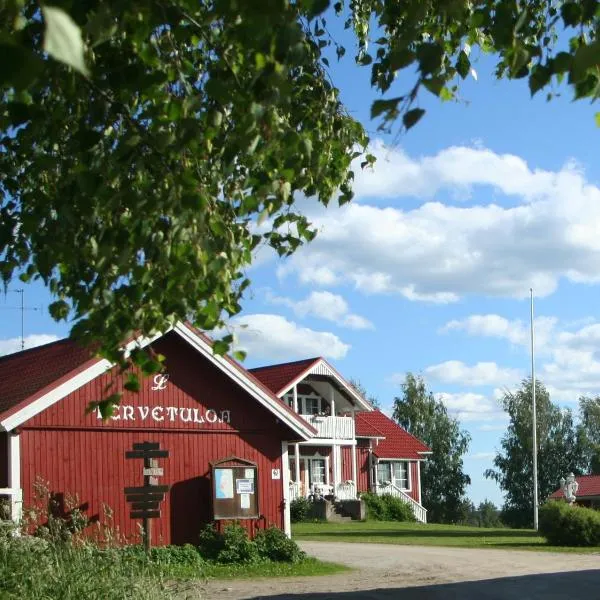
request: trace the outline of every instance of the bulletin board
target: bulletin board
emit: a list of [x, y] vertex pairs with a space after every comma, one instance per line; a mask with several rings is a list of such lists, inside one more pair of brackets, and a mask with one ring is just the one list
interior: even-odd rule
[[229, 457], [212, 464], [213, 518], [217, 520], [232, 519], [250, 519], [259, 517], [259, 503], [258, 492], [259, 488], [258, 471], [256, 464], [237, 457]]

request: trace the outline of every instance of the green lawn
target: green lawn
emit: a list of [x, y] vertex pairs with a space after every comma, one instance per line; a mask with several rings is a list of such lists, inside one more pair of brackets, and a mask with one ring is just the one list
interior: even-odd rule
[[409, 545], [465, 547], [565, 552], [600, 553], [600, 548], [562, 547], [549, 546], [542, 537], [532, 530], [502, 529], [494, 529], [449, 525], [372, 521], [362, 522], [355, 521], [346, 523], [299, 523], [293, 525], [293, 536], [296, 541], [304, 540], [382, 543]]
[[328, 575], [351, 570], [350, 568], [339, 564], [322, 561], [310, 557], [298, 563], [271, 562], [266, 564], [232, 565], [221, 565], [213, 564], [207, 565], [203, 575], [209, 577], [218, 579], [268, 577], [303, 576], [309, 576]]

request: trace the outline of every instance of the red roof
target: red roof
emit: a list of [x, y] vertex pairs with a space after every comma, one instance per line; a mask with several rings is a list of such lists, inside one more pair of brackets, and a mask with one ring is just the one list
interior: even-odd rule
[[93, 353], [90, 349], [81, 347], [74, 341], [70, 339], [61, 340], [6, 356], [0, 357], [0, 414], [8, 411], [27, 399], [37, 395], [48, 387], [54, 387], [58, 381], [73, 371], [82, 367], [93, 358]]
[[[582, 475], [575, 478], [579, 485], [576, 495], [577, 498], [581, 498], [595, 496], [600, 496], [600, 475]], [[560, 488], [549, 497], [554, 498], [564, 498], [564, 494]]]
[[321, 358], [317, 357], [297, 361], [255, 368], [249, 370], [252, 375], [259, 380], [273, 392], [277, 395], [290, 384], [313, 366]]
[[363, 411], [355, 413], [356, 429], [356, 435], [365, 437], [386, 436], [373, 446], [373, 452], [378, 458], [383, 459], [389, 458], [394, 459], [424, 459], [423, 453], [429, 453], [431, 449], [380, 411], [374, 411]]

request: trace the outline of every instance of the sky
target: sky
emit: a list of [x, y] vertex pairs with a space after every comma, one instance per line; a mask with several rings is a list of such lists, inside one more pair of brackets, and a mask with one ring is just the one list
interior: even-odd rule
[[[531, 287], [535, 295], [536, 372], [560, 406], [576, 408], [578, 396], [600, 394], [600, 318], [598, 311], [600, 272], [600, 130], [593, 125], [597, 107], [586, 102], [572, 102], [570, 89], [561, 87], [562, 96], [548, 103], [543, 95], [530, 99], [526, 81], [498, 82], [493, 78], [493, 59], [476, 56], [475, 73], [461, 84], [460, 102], [442, 103], [428, 93], [418, 101], [427, 111], [419, 125], [400, 137], [381, 134], [369, 117], [370, 104], [379, 96], [369, 88], [369, 70], [356, 68], [351, 59], [332, 65], [331, 74], [350, 113], [366, 126], [377, 161], [373, 170], [356, 169], [355, 200], [342, 208], [322, 208], [312, 199], [299, 199], [299, 204], [320, 230], [316, 240], [284, 261], [262, 250], [249, 272], [253, 283], [239, 316], [231, 320], [240, 346], [248, 351], [246, 367], [322, 355], [348, 379], [358, 379], [389, 414], [406, 372], [421, 374], [430, 388], [473, 438], [464, 465], [473, 482], [467, 492], [475, 504], [487, 498], [501, 505], [502, 495], [496, 484], [484, 478], [508, 422], [497, 401], [505, 390], [515, 389], [530, 372], [529, 324]], [[41, 284], [12, 285], [8, 294], [0, 296], [0, 354], [20, 350], [20, 295], [13, 290], [24, 288], [26, 348], [68, 335], [68, 324], [53, 322], [46, 311], [51, 297]], [[406, 91], [409, 79], [398, 79], [388, 96]]]

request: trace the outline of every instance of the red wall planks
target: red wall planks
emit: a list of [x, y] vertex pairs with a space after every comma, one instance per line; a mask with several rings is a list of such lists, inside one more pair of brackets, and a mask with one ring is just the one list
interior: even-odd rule
[[21, 465], [25, 504], [32, 503], [35, 478], [42, 477], [56, 494], [76, 494], [89, 517], [104, 520], [103, 505], [109, 506], [113, 512], [114, 525], [129, 539], [138, 536], [138, 521], [131, 521], [123, 487], [142, 485], [142, 459], [124, 459], [124, 454], [135, 442], [148, 441], [158, 442], [170, 452], [169, 459], [157, 459], [165, 472], [158, 482], [172, 486], [161, 508], [162, 518], [153, 520], [152, 543], [195, 543], [201, 526], [211, 519], [211, 500], [210, 462], [234, 455], [257, 463], [259, 471], [259, 505], [262, 516], [260, 526], [276, 525], [283, 528], [283, 496], [282, 479], [271, 479], [271, 469], [281, 469], [281, 441], [294, 436], [274, 416], [207, 360], [174, 334], [169, 334], [152, 346], [165, 357], [169, 379], [164, 389], [152, 389], [156, 382], [151, 378], [143, 380], [139, 395], [125, 392], [117, 418], [103, 422], [95, 413], [85, 414], [85, 407], [106, 395], [105, 388], [112, 380], [120, 390], [126, 378], [107, 373], [84, 386], [30, 420], [21, 429]]

